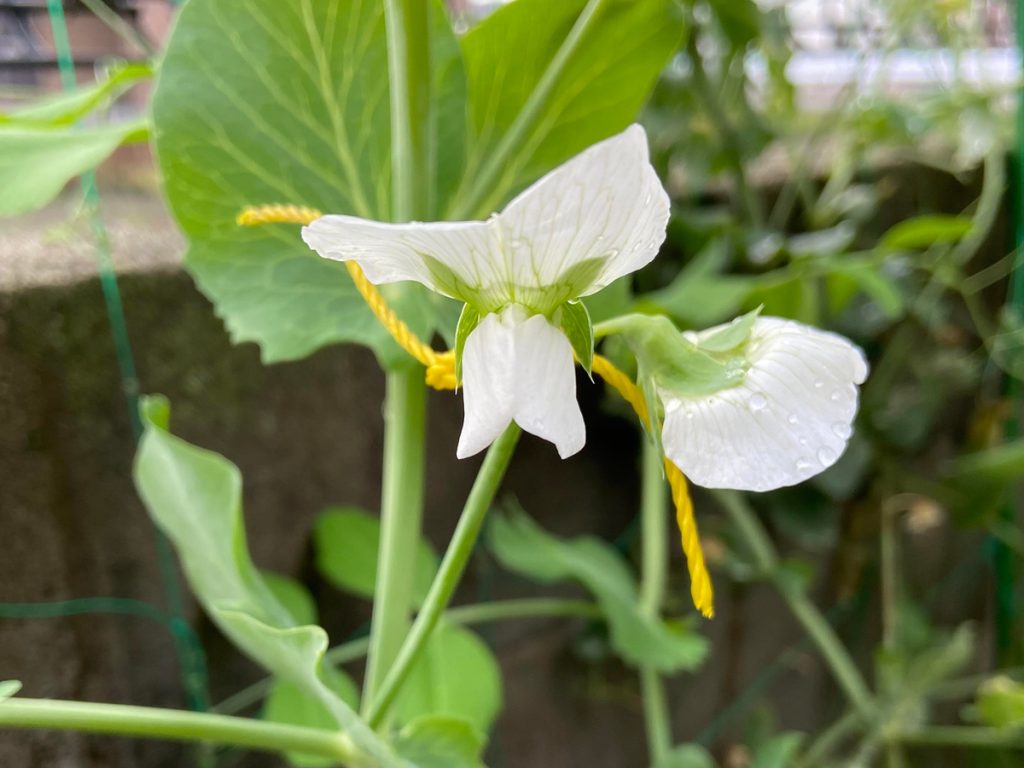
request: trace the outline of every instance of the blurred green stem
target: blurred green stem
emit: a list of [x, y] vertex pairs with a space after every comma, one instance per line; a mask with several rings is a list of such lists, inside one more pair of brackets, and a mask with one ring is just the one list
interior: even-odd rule
[[899, 738], [904, 744], [923, 746], [944, 746], [999, 749], [1003, 748], [1024, 749], [1024, 731], [1019, 729], [960, 726], [932, 726], [902, 733]]
[[452, 597], [471, 555], [487, 512], [491, 505], [510, 462], [520, 434], [519, 427], [512, 423], [491, 446], [475, 480], [450, 543], [421, 610], [417, 616], [375, 698], [371, 700], [367, 713], [367, 719], [373, 728], [380, 726], [406, 678], [423, 650], [429, 637]]
[[[665, 591], [668, 547], [667, 538], [668, 517], [667, 496], [660, 452], [651, 440], [643, 438], [641, 500], [642, 548], [642, 577], [640, 587], [641, 610], [647, 615], [657, 619], [660, 615]], [[667, 756], [672, 746], [671, 724], [663, 681], [656, 670], [648, 667], [640, 670], [644, 710], [651, 765], [657, 765]]]
[[215, 714], [123, 705], [14, 697], [0, 702], [0, 727], [52, 729], [124, 736], [199, 742], [206, 742], [278, 752], [296, 751], [330, 758], [343, 764], [365, 765], [365, 758], [346, 735], [332, 731]]
[[[424, 488], [426, 394], [421, 367], [406, 365], [388, 372], [385, 405], [384, 461], [381, 504], [381, 532], [372, 623], [362, 706], [363, 715], [367, 712], [398, 653], [410, 625], [414, 573], [407, 565], [414, 561], [421, 530]], [[426, 138], [429, 107], [429, 67], [428, 5], [420, 0], [386, 0], [384, 4], [387, 38], [391, 117], [393, 218], [402, 222], [412, 219], [422, 212], [425, 189], [429, 187]]]
[[714, 494], [724, 508], [754, 559], [755, 566], [772, 582], [823, 657], [850, 702], [861, 715], [870, 717], [874, 705], [872, 696], [860, 672], [826, 619], [803, 591], [787, 585], [779, 576], [778, 557], [770, 540], [754, 511], [740, 493], [732, 491], [718, 491]]
[[725, 151], [726, 159], [729, 164], [738, 203], [744, 212], [749, 224], [757, 231], [763, 230], [765, 223], [765, 216], [761, 201], [747, 181], [745, 167], [746, 154], [742, 140], [719, 103], [717, 93], [707, 74], [702, 57], [697, 46], [698, 36], [691, 31], [687, 43], [687, 52], [692, 68], [692, 80], [695, 94], [699, 98], [715, 128]]

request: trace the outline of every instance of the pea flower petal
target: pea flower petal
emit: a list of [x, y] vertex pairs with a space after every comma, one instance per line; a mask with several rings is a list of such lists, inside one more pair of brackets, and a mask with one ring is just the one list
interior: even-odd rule
[[576, 385], [572, 350], [567, 338], [541, 315], [528, 316], [523, 308], [513, 305], [499, 314], [488, 314], [467, 338], [463, 359], [463, 376], [465, 407], [465, 420], [457, 451], [458, 458], [466, 458], [486, 448], [513, 420], [526, 431], [554, 443], [561, 457], [566, 458], [578, 452], [585, 443], [585, 426], [576, 398]]
[[[759, 317], [753, 324], [745, 352], [749, 367], [741, 384], [708, 395], [688, 396], [658, 388], [665, 411], [662, 439], [666, 456], [696, 483], [706, 487], [761, 491], [797, 484], [827, 469], [838, 460], [850, 438], [858, 400], [858, 387], [867, 377], [867, 365], [860, 349], [841, 336], [777, 317]], [[688, 340], [698, 345], [726, 325], [701, 332], [684, 334]]]
[[483, 313], [496, 311], [514, 302], [545, 315], [564, 302], [596, 292], [618, 278], [642, 267], [654, 258], [664, 238], [670, 203], [648, 159], [646, 133], [636, 124], [617, 135], [588, 148], [529, 187], [498, 213], [484, 221], [389, 224], [341, 215], [327, 215], [303, 228], [303, 239], [324, 258], [356, 261], [374, 284], [414, 280], [438, 292], [468, 302]]

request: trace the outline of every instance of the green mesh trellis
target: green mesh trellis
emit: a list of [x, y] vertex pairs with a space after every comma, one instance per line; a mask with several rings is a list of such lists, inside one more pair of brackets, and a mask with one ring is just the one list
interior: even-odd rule
[[[143, 601], [113, 597], [90, 597], [62, 601], [0, 604], [0, 618], [59, 618], [91, 614], [117, 614], [153, 620], [164, 626], [173, 638], [187, 704], [191, 709], [200, 711], [208, 708], [207, 671], [203, 648], [184, 615], [183, 592], [178, 578], [172, 548], [162, 533], [154, 528], [157, 555], [166, 606], [162, 609]], [[90, 170], [80, 176], [84, 211], [88, 218], [94, 241], [98, 272], [125, 399], [135, 442], [141, 437], [142, 428], [138, 410], [139, 385], [119, 288], [113, 265], [110, 240], [100, 209], [100, 195], [94, 171]], [[76, 87], [75, 69], [62, 0], [47, 0], [47, 9], [53, 34], [55, 51], [63, 88], [70, 91]]]

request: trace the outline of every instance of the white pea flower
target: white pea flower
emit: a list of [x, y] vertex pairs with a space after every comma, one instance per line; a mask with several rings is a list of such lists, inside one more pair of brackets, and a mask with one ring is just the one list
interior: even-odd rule
[[342, 215], [326, 215], [302, 229], [304, 241], [324, 258], [357, 262], [371, 282], [380, 284], [411, 280], [467, 304], [459, 325], [457, 351], [461, 364], [466, 416], [456, 455], [463, 459], [485, 449], [513, 420], [522, 428], [553, 443], [563, 459], [579, 451], [585, 442], [585, 428], [576, 398], [573, 352], [587, 365], [594, 351], [589, 318], [579, 299], [648, 264], [656, 255], [665, 235], [670, 203], [650, 162], [645, 132], [636, 124], [616, 136], [592, 146], [543, 177], [486, 221], [389, 224]]
[[[690, 386], [686, 392], [664, 380], [654, 382], [665, 411], [662, 439], [665, 455], [697, 484], [713, 488], [764, 491], [800, 483], [832, 466], [844, 451], [851, 434], [858, 401], [858, 386], [867, 378], [867, 365], [860, 349], [844, 337], [781, 318], [751, 316], [698, 333], [686, 332], [681, 337], [698, 349], [727, 360], [732, 385], [714, 392], [701, 392]], [[746, 337], [739, 346], [725, 350], [737, 335]]]

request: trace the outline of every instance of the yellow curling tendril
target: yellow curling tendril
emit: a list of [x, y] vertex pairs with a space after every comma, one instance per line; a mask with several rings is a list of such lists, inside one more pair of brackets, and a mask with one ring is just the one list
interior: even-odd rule
[[[426, 367], [426, 383], [436, 390], [453, 390], [457, 388], [454, 351], [438, 352], [420, 340], [387, 304], [385, 298], [354, 261], [346, 261], [346, 266], [356, 288], [378, 320], [404, 350]], [[691, 581], [691, 596], [696, 607], [704, 616], [710, 618], [714, 615], [712, 583], [704, 559], [686, 477], [672, 462], [665, 460], [665, 471], [676, 513], [678, 527]], [[294, 205], [247, 206], [236, 218], [241, 227], [275, 223], [309, 224], [322, 216], [318, 210]], [[630, 378], [605, 357], [594, 354], [592, 369], [629, 403], [645, 426], [649, 422], [649, 415], [643, 393]]]
[[[348, 260], [345, 264], [356, 288], [380, 323], [403, 349], [426, 368], [426, 383], [436, 390], [454, 390], [457, 386], [454, 351], [437, 352], [418, 338], [387, 304], [386, 300], [377, 287], [367, 279], [359, 264]], [[242, 226], [252, 226], [274, 223], [308, 224], [321, 217], [321, 212], [315, 209], [291, 205], [265, 205], [245, 208], [237, 217], [237, 223]]]

